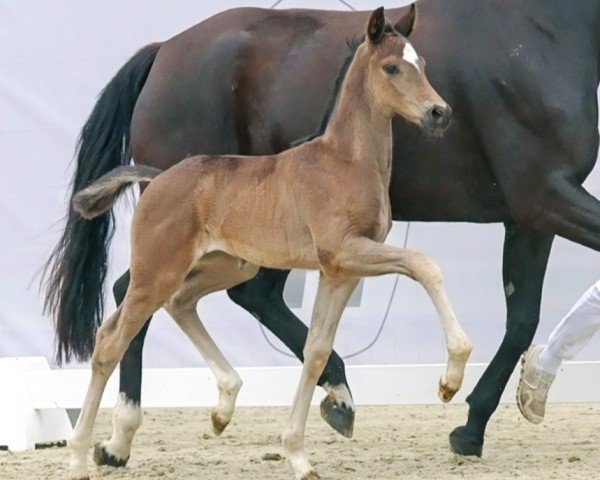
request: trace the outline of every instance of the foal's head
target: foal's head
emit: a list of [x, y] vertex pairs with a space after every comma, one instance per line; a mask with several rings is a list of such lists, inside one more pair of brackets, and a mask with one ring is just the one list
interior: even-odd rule
[[382, 6], [372, 13], [367, 26], [366, 39], [362, 54], [368, 57], [368, 71], [366, 82], [375, 100], [387, 113], [399, 115], [433, 133], [442, 133], [448, 126], [451, 120], [452, 110], [431, 86], [425, 74], [425, 61], [418, 54], [404, 35], [408, 36], [413, 30], [417, 14], [414, 4], [410, 14], [393, 27], [386, 23]]

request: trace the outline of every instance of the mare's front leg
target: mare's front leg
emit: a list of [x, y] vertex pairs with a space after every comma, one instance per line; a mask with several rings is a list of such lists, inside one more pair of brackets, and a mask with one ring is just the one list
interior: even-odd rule
[[[283, 291], [289, 271], [277, 270], [261, 268], [256, 277], [227, 291], [230, 298], [236, 303], [248, 311], [288, 347], [300, 361], [304, 361], [303, 351], [306, 341], [308, 330], [305, 324], [292, 313], [283, 300]], [[355, 407], [346, 379], [344, 362], [334, 350], [330, 356], [317, 384], [326, 390], [327, 394], [321, 403], [321, 416], [329, 425], [341, 434], [347, 437], [352, 437], [355, 415]]]
[[[126, 465], [129, 459], [133, 439], [142, 422], [141, 395], [142, 371], [142, 354], [146, 334], [152, 317], [150, 317], [128, 347], [120, 363], [120, 382], [119, 395], [112, 415], [113, 430], [109, 439], [98, 443], [94, 449], [94, 460], [97, 465], [107, 465], [117, 467], [122, 467]], [[120, 306], [126, 294], [130, 279], [130, 272], [128, 269], [115, 283], [113, 287], [113, 293], [116, 305]]]
[[538, 325], [543, 282], [553, 236], [530, 231], [514, 224], [506, 225], [503, 265], [503, 276], [507, 308], [507, 318], [506, 333], [498, 351], [474, 389], [467, 399], [470, 407], [466, 426], [457, 428], [450, 434], [450, 446], [456, 454], [481, 456], [487, 422], [497, 407], [505, 387], [521, 355], [530, 345]]
[[320, 478], [307, 459], [304, 449], [304, 438], [305, 426], [313, 393], [318, 379], [321, 375], [331, 353], [338, 324], [345, 306], [359, 279], [332, 279], [321, 274], [311, 323], [304, 351], [304, 361], [301, 378], [293, 405], [291, 414], [282, 436], [283, 446], [287, 457], [293, 467], [296, 479], [301, 480], [315, 480]]
[[[600, 202], [588, 193], [581, 185], [597, 160], [598, 143], [596, 85], [581, 92], [581, 98], [588, 96], [588, 100], [578, 105], [571, 104], [571, 97], [552, 96], [552, 109], [539, 111], [539, 115], [529, 116], [530, 102], [521, 102], [511, 105], [517, 112], [510, 110], [491, 117], [487, 109], [477, 113], [481, 120], [481, 139], [515, 224], [506, 225], [503, 272], [507, 306], [507, 322], [505, 335], [497, 353], [467, 400], [470, 406], [467, 424], [454, 430], [450, 436], [451, 447], [456, 453], [481, 456], [486, 425], [497, 406], [501, 395], [521, 353], [527, 349], [535, 333], [539, 319], [542, 287], [549, 254], [555, 234], [600, 251]], [[515, 122], [515, 115], [519, 115], [521, 121]], [[528, 117], [532, 123], [522, 123]]]
[[471, 342], [457, 320], [447, 296], [444, 285], [441, 270], [435, 262], [425, 253], [382, 244], [367, 238], [355, 238], [345, 242], [340, 251], [334, 256], [330, 255], [327, 249], [322, 249], [323, 254], [321, 259], [324, 271], [333, 276], [342, 272], [346, 275], [365, 277], [394, 273], [403, 274], [419, 282], [427, 292], [438, 314], [445, 336], [448, 359], [446, 372], [440, 381], [438, 394], [442, 401], [449, 402], [460, 387], [464, 376], [464, 370], [472, 348]]

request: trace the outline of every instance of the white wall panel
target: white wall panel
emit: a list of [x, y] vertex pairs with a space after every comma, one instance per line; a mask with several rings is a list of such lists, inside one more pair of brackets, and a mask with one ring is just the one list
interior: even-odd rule
[[[52, 320], [41, 315], [41, 301], [34, 278], [58, 238], [65, 209], [66, 188], [72, 173], [71, 161], [76, 138], [99, 93], [119, 67], [141, 46], [172, 36], [224, 8], [248, 5], [270, 7], [274, 0], [204, 2], [196, 0], [60, 1], [0, 0], [0, 234], [0, 356], [37, 355], [52, 356]], [[496, 225], [437, 224], [411, 224], [409, 246], [429, 251], [444, 269], [450, 295], [458, 315], [475, 342], [474, 361], [489, 361], [501, 339], [506, 321], [501, 276], [502, 226]], [[418, 363], [442, 362], [444, 358], [443, 339], [432, 306], [419, 287], [401, 278], [383, 334], [373, 348], [350, 361], [361, 364]], [[267, 345], [255, 319], [231, 303], [223, 293], [202, 300], [199, 312], [218, 343], [234, 364], [248, 366], [296, 364]], [[563, 240], [557, 240], [552, 254], [544, 294], [542, 321], [538, 337], [541, 341], [582, 292], [597, 279], [600, 272], [600, 255]], [[366, 346], [377, 334], [393, 285], [393, 277], [366, 280], [357, 307], [347, 309], [336, 344], [341, 354], [350, 354]], [[165, 314], [158, 313], [148, 336], [144, 365], [151, 367], [204, 366], [198, 354]], [[131, 212], [119, 207], [119, 228], [112, 250], [111, 282], [126, 269], [129, 251], [127, 231]], [[308, 322], [316, 286], [316, 273], [307, 274], [296, 313]], [[276, 8], [311, 7], [345, 10], [349, 7], [336, 0], [283, 0]], [[405, 4], [409, 2], [349, 0], [348, 4], [364, 9]], [[592, 193], [600, 197], [600, 168], [596, 168], [586, 184]], [[389, 241], [399, 246], [403, 242], [406, 224], [396, 224]], [[598, 340], [583, 352], [581, 359], [600, 359]]]

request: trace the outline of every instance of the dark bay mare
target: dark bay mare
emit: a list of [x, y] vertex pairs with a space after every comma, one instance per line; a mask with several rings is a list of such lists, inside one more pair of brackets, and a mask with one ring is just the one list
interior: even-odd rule
[[[507, 308], [506, 333], [495, 356], [467, 400], [470, 406], [467, 424], [454, 430], [449, 440], [455, 453], [481, 455], [486, 425], [522, 352], [530, 345], [538, 323], [543, 281], [553, 238], [558, 235], [600, 251], [600, 203], [580, 186], [595, 164], [598, 145], [597, 94], [600, 54], [600, 0], [425, 0], [418, 2], [419, 17], [411, 39], [419, 53], [429, 60], [428, 78], [455, 111], [453, 123], [442, 140], [428, 141], [419, 130], [399, 120], [394, 123], [394, 164], [390, 192], [394, 220], [430, 221], [503, 222], [506, 231], [502, 261]], [[318, 129], [340, 67], [347, 55], [346, 41], [362, 30], [368, 12], [275, 11], [260, 9], [236, 9], [219, 14], [164, 43], [151, 45], [138, 52], [104, 89], [81, 135], [73, 193], [134, 156], [136, 163], [164, 169], [195, 153], [260, 155], [277, 152]], [[106, 273], [107, 247], [114, 228], [110, 213], [87, 223], [70, 210], [67, 226], [50, 262], [47, 305], [56, 317], [60, 358], [85, 360], [92, 353], [94, 333], [102, 315], [102, 286]], [[301, 360], [307, 329], [283, 303], [282, 292], [288, 272], [263, 270], [252, 280], [228, 291], [229, 296], [283, 340]], [[329, 392], [322, 406], [323, 417], [340, 432], [350, 435], [355, 410], [349, 397], [342, 360], [334, 352], [318, 383]], [[128, 350], [121, 364], [121, 392], [132, 402], [140, 402], [141, 354], [148, 323]], [[122, 465], [127, 461], [128, 447], [117, 451], [106, 448], [97, 452], [96, 462]], [[117, 304], [122, 301], [130, 278], [126, 272], [113, 287]], [[388, 11], [389, 18], [409, 17], [408, 8]], [[115, 424], [115, 436], [123, 429]]]

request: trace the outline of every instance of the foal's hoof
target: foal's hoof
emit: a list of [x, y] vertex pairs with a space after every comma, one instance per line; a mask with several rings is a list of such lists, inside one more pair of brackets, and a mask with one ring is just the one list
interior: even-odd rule
[[120, 458], [108, 452], [104, 444], [102, 443], [97, 443], [94, 448], [93, 458], [96, 465], [100, 466], [105, 465], [115, 467], [124, 467], [127, 463], [129, 459], [129, 456], [125, 458]]
[[[320, 408], [322, 418], [327, 423], [335, 430], [346, 438], [352, 438], [355, 416], [355, 412], [352, 406], [345, 403], [346, 402], [339, 403], [329, 394], [322, 400]], [[306, 477], [309, 478], [320, 478], [317, 476], [315, 477]]]
[[211, 428], [215, 436], [220, 436], [223, 432], [230, 422], [230, 419], [225, 419], [221, 417], [218, 410], [214, 409], [211, 413]]
[[441, 400], [445, 403], [450, 402], [456, 393], [457, 393], [458, 389], [454, 389], [449, 387], [443, 376], [439, 381], [438, 395]]
[[465, 456], [472, 456], [481, 457], [482, 455], [483, 443], [479, 444], [473, 439], [468, 438], [464, 431], [464, 427], [461, 426], [454, 429], [449, 436], [450, 447], [455, 454]]
[[322, 478], [313, 470], [308, 473], [304, 475], [301, 479], [302, 480], [319, 480]]

